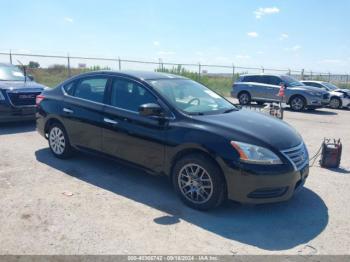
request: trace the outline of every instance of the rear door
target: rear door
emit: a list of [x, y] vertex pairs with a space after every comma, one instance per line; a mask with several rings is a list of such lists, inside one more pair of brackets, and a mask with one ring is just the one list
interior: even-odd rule
[[253, 91], [254, 89], [254, 93], [252, 95], [252, 99], [255, 100], [260, 100], [265, 101], [267, 97], [268, 88], [264, 82], [263, 76], [259, 75], [255, 75], [257, 76], [252, 76], [252, 81], [254, 82], [253, 87], [254, 85]]
[[72, 86], [66, 89], [69, 93], [65, 95], [63, 111], [62, 113], [65, 127], [70, 139], [71, 144], [84, 149], [88, 149], [96, 151], [102, 151], [102, 127], [105, 92], [110, 79], [106, 76], [96, 75], [82, 78], [71, 84]]
[[104, 110], [103, 135], [103, 151], [108, 154], [155, 171], [161, 170], [164, 162], [165, 144], [165, 138], [167, 126], [167, 122], [158, 118], [142, 116], [138, 113], [139, 106], [148, 103], [158, 103], [157, 97], [146, 87], [142, 84], [131, 79], [119, 77], [114, 77], [111, 83], [108, 97], [110, 98]]
[[261, 92], [259, 80], [259, 76], [252, 75], [248, 75], [243, 78], [243, 82], [245, 83], [245, 87], [244, 89], [249, 92], [253, 100], [258, 97], [259, 97], [259, 92]]

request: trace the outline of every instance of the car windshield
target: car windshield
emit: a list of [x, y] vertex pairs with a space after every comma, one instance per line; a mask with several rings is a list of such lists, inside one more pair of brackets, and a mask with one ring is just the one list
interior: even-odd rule
[[211, 114], [220, 113], [224, 113], [232, 111], [237, 109], [236, 107], [226, 100], [217, 94], [206, 87], [194, 81], [186, 79], [156, 79], [147, 81], [175, 107], [180, 110], [188, 114], [193, 115]]
[[323, 85], [329, 90], [333, 90], [340, 89], [338, 87], [330, 83], [324, 82]]
[[287, 87], [303, 86], [305, 85], [292, 77], [288, 76], [281, 76], [282, 81], [283, 80]]
[[24, 81], [25, 78], [23, 73], [17, 66], [9, 65], [0, 65], [0, 81]]

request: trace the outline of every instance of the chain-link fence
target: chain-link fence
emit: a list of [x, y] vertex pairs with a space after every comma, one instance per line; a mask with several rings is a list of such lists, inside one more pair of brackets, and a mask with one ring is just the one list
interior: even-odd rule
[[206, 85], [222, 95], [228, 95], [233, 82], [242, 74], [258, 74], [262, 73], [277, 74], [287, 74], [299, 80], [317, 80], [331, 82], [342, 88], [350, 88], [350, 82], [349, 75], [343, 73], [343, 75], [302, 70], [280, 69], [275, 69], [260, 67], [244, 67], [233, 65], [212, 65], [197, 63], [198, 64], [180, 63], [170, 63], [159, 59], [155, 61], [143, 61], [124, 59], [119, 57], [113, 58], [88, 57], [72, 56], [68, 55], [64, 56], [6, 52], [0, 52], [0, 62], [7, 62], [18, 65], [22, 64], [26, 65], [29, 73], [34, 77], [36, 81], [45, 85], [52, 87], [71, 76], [79, 74], [84, 72], [98, 70], [139, 70], [165, 72], [182, 75], [198, 81]]

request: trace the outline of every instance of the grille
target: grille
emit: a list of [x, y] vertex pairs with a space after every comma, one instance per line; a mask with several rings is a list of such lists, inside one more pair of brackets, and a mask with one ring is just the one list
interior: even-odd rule
[[22, 92], [18, 93], [8, 93], [8, 96], [12, 104], [16, 106], [24, 106], [35, 105], [36, 96], [40, 94], [40, 92]]
[[282, 152], [292, 164], [294, 166], [295, 170], [299, 170], [301, 169], [308, 163], [309, 159], [308, 153], [306, 147], [304, 143], [301, 143], [299, 146], [284, 150]]
[[329, 94], [324, 94], [323, 97], [323, 99], [329, 99], [330, 95], [329, 97]]
[[288, 191], [288, 187], [281, 187], [277, 188], [265, 188], [256, 190], [248, 194], [247, 198], [270, 198], [279, 197], [283, 195]]

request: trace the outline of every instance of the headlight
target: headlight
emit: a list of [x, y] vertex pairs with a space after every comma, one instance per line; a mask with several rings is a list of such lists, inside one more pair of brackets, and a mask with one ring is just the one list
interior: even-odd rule
[[1, 89], [0, 92], [0, 101], [6, 100], [5, 99], [5, 97], [3, 95]]
[[240, 160], [243, 162], [255, 164], [262, 164], [269, 165], [282, 164], [282, 162], [278, 156], [268, 149], [266, 148], [250, 144], [235, 141], [231, 141], [231, 145], [237, 150], [240, 156]]

